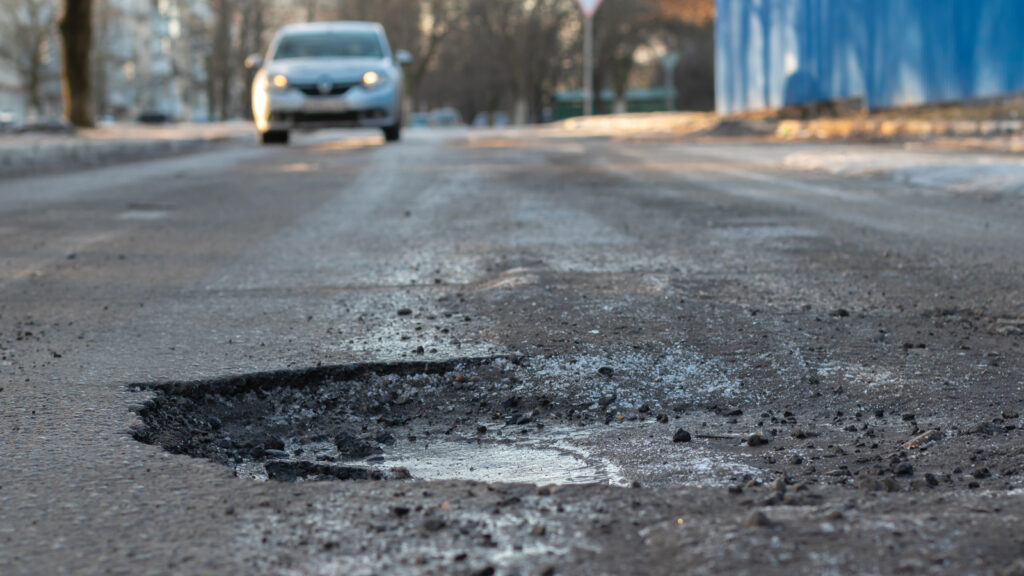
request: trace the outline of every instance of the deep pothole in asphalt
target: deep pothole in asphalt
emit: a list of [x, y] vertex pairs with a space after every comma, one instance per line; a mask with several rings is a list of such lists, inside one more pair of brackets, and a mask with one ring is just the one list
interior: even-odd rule
[[515, 358], [489, 358], [430, 363], [366, 364], [246, 375], [203, 382], [153, 384], [136, 387], [154, 394], [138, 411], [142, 423], [133, 432], [136, 439], [176, 453], [209, 459], [232, 468], [237, 476], [257, 480], [298, 481], [325, 480], [430, 480], [453, 479], [544, 484], [598, 483], [627, 486], [643, 475], [644, 468], [659, 467], [677, 482], [707, 483], [761, 475], [757, 467], [697, 445], [679, 446], [671, 441], [674, 414], [693, 407], [668, 393], [672, 386], [651, 387], [660, 393], [620, 398], [613, 368], [570, 361], [581, 373], [579, 385], [543, 387], [523, 382], [522, 373], [538, 369]]

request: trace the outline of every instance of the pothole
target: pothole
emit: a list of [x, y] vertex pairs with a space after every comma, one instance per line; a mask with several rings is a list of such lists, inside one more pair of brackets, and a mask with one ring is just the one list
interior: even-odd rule
[[[613, 405], [615, 396], [593, 401], [591, 387], [558, 391], [559, 395], [532, 393], [519, 377], [522, 367], [517, 359], [491, 358], [432, 363], [369, 364], [239, 376], [210, 381], [137, 386], [153, 395], [138, 411], [142, 423], [133, 431], [136, 440], [161, 446], [174, 453], [209, 459], [232, 468], [237, 476], [261, 481], [374, 480], [442, 480], [447, 479], [544, 484], [600, 484], [627, 485], [632, 481], [603, 439], [615, 423], [620, 431], [633, 429], [635, 437], [655, 436], [641, 426], [656, 426], [660, 435], [670, 434], [658, 398], [637, 408], [620, 409]], [[593, 378], [609, 381], [609, 370], [594, 373]], [[691, 457], [707, 460], [707, 456], [694, 450]]]

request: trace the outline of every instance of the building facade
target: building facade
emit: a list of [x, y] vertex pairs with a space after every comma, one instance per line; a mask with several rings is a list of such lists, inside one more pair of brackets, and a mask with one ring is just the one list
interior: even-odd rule
[[61, 92], [59, 73], [59, 43], [54, 22], [57, 13], [55, 0], [11, 2], [0, 21], [0, 112], [7, 121], [24, 122], [59, 117], [62, 111]]
[[206, 2], [197, 0], [102, 0], [98, 8], [101, 13], [97, 19], [97, 57], [96, 86], [99, 115], [117, 119], [132, 119], [144, 113], [157, 113], [173, 119], [188, 121], [204, 121], [208, 118], [206, 59], [208, 38], [205, 32], [212, 18]]
[[0, 114], [5, 116], [10, 115], [19, 121], [25, 118], [27, 112], [26, 107], [26, 99], [21, 86], [21, 81], [14, 67], [5, 61], [0, 61]]
[[717, 0], [716, 43], [716, 108], [722, 114], [860, 97], [872, 109], [995, 96], [1024, 90], [1024, 3], [1019, 0]]
[[[209, 115], [207, 84], [207, 56], [209, 52], [209, 29], [213, 18], [207, 0], [97, 0], [95, 4], [94, 29], [95, 57], [93, 84], [97, 114], [100, 119], [131, 120], [143, 113], [157, 113], [176, 120], [205, 121]], [[11, 115], [19, 122], [60, 117], [62, 113], [59, 56], [60, 39], [56, 27], [56, 10], [51, 10], [51, 19], [34, 23], [24, 18], [16, 24], [24, 28], [34, 24], [45, 35], [34, 104], [24, 70], [28, 56], [22, 52], [17, 59], [0, 59], [0, 114]], [[15, 40], [0, 36], [0, 42]]]

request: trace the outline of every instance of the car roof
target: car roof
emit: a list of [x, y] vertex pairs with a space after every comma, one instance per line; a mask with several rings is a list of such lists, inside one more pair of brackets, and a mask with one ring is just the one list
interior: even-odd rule
[[334, 21], [330, 22], [318, 22], [290, 24], [282, 27], [278, 32], [282, 34], [289, 33], [305, 33], [328, 32], [353, 31], [369, 31], [378, 32], [383, 30], [382, 25], [374, 22], [354, 21]]

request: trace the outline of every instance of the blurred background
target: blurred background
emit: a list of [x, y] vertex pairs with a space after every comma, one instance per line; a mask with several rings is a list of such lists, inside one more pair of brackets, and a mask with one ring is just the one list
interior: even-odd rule
[[[90, 50], [91, 111], [98, 124], [122, 121], [162, 122], [206, 122], [249, 118], [251, 71], [243, 66], [247, 54], [265, 51], [277, 27], [296, 21], [367, 20], [384, 23], [394, 49], [408, 49], [416, 58], [407, 71], [407, 100], [411, 124], [453, 124], [500, 125], [545, 122], [582, 113], [582, 16], [575, 0], [91, 0]], [[715, 104], [714, 71], [714, 0], [603, 0], [595, 18], [595, 111], [599, 113], [671, 110], [712, 110]], [[65, 116], [62, 100], [60, 19], [64, 11], [64, 0], [0, 0], [0, 122], [45, 124]]]

